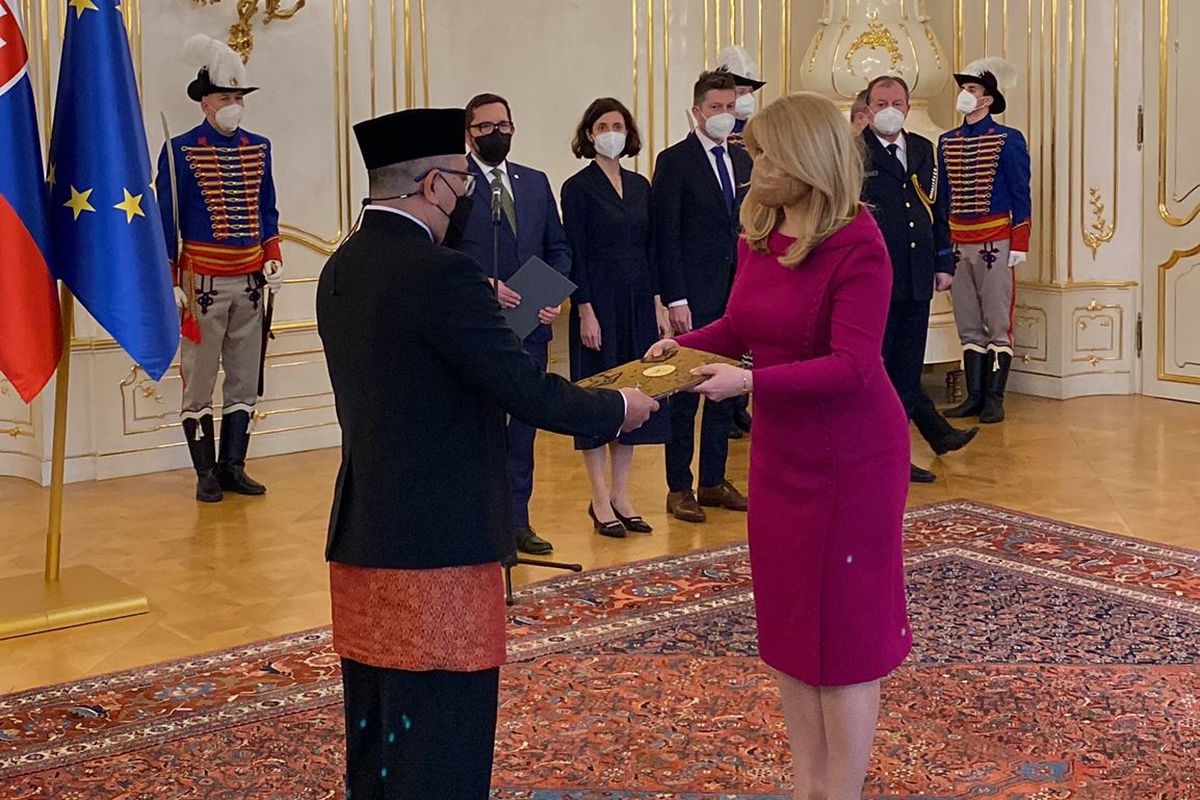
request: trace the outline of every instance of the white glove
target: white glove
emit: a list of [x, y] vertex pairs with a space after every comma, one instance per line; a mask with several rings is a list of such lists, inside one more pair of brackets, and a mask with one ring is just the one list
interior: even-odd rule
[[181, 287], [175, 285], [174, 290], [174, 299], [178, 310], [182, 311], [187, 305], [187, 295]]
[[1019, 251], [1010, 251], [1008, 265], [1010, 268], [1014, 268], [1019, 265], [1025, 263], [1027, 259], [1027, 253]]
[[280, 291], [283, 285], [283, 270], [282, 263], [277, 260], [268, 260], [264, 266], [264, 277], [269, 288], [272, 292], [277, 293]]

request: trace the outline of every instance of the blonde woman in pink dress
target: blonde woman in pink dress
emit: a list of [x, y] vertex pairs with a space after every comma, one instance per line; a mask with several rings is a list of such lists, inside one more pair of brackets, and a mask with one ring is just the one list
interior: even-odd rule
[[881, 680], [904, 660], [913, 642], [906, 611], [902, 550], [902, 521], [909, 482], [909, 431], [904, 411], [884, 369], [881, 354], [893, 273], [880, 231], [860, 200], [862, 170], [860, 153], [843, 116], [829, 100], [809, 92], [779, 98], [749, 121], [745, 141], [754, 161], [750, 192], [740, 214], [744, 229], [736, 278], [725, 315], [713, 324], [651, 347], [650, 356], [680, 345], [735, 358], [751, 351], [754, 369], [712, 364], [696, 370], [710, 377], [697, 390], [713, 401], [753, 392], [756, 435], [751, 439], [748, 533], [761, 658], [777, 672], [794, 765], [796, 800], [860, 800], [878, 717]]

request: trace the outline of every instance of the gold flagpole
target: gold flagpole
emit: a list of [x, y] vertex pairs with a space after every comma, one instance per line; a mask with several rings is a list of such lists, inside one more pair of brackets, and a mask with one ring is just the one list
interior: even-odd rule
[[63, 348], [56, 374], [54, 421], [52, 449], [50, 489], [50, 504], [46, 540], [45, 566], [44, 577], [47, 585], [60, 580], [63, 499], [65, 480], [66, 425], [69, 396], [70, 344], [73, 335], [74, 297], [64, 282], [60, 289], [61, 324]]
[[71, 348], [70, 344], [73, 332], [74, 296], [63, 284], [60, 291], [63, 348], [56, 376], [49, 515], [46, 537], [45, 569], [43, 574], [35, 573], [0, 579], [0, 639], [9, 638], [142, 614], [149, 610], [147, 597], [133, 587], [91, 566], [78, 566], [61, 570], [61, 549]]
[[[141, 614], [148, 612], [148, 601], [145, 595], [127, 584], [93, 567], [81, 566], [61, 570], [62, 514], [63, 510], [71, 348], [74, 317], [74, 297], [66, 285], [62, 284], [60, 290], [62, 349], [56, 375], [54, 421], [51, 464], [50, 504], [46, 538], [45, 568], [42, 574], [33, 573], [0, 579], [0, 639], [8, 638]], [[49, 132], [49, 34], [48, 3], [41, 2], [40, 13], [43, 39], [40, 64], [45, 94], [45, 112]]]

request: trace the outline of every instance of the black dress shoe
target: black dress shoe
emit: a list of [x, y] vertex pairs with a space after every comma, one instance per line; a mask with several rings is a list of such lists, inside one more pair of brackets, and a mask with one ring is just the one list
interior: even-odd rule
[[744, 438], [745, 434], [743, 430], [734, 425], [729, 428], [728, 437], [731, 440], [739, 440]]
[[979, 431], [978, 427], [972, 427], [966, 430], [952, 429], [930, 440], [930, 444], [935, 453], [940, 456], [950, 452], [959, 450], [966, 446], [975, 436]]
[[733, 414], [733, 421], [734, 427], [746, 433], [750, 433], [752, 424], [752, 419], [745, 405], [739, 405], [735, 410]]
[[594, 528], [600, 535], [612, 538], [626, 538], [626, 528], [618, 518], [608, 522], [603, 522], [599, 520], [594, 510], [593, 504], [589, 503], [588, 513], [594, 524]]
[[612, 509], [617, 519], [629, 531], [639, 533], [651, 533], [653, 529], [640, 515], [636, 515], [628, 517], [623, 516], [613, 504]]
[[910, 463], [910, 482], [917, 483], [932, 483], [936, 481], [936, 475], [932, 472], [924, 469]]
[[534, 555], [546, 555], [553, 552], [553, 545], [536, 534], [530, 526], [514, 528], [514, 534], [518, 550], [523, 553]]

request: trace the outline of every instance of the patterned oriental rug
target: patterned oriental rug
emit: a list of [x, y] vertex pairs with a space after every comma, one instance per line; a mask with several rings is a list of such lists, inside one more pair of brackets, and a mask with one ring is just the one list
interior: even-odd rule
[[[942, 800], [980, 797], [1031, 800], [1200, 799], [1200, 553], [1143, 542], [961, 500], [915, 510], [907, 517], [906, 538], [915, 648], [911, 659], [885, 684], [880, 730], [865, 796], [877, 800]], [[540, 583], [523, 589], [511, 620], [510, 665], [504, 669], [493, 797], [505, 800], [738, 800], [790, 797], [790, 766], [775, 684], [757, 655], [746, 547], [729, 546]], [[125, 800], [176, 798], [279, 800], [341, 798], [343, 756], [339, 675], [327, 628], [211, 654], [0, 698], [0, 797]]]

